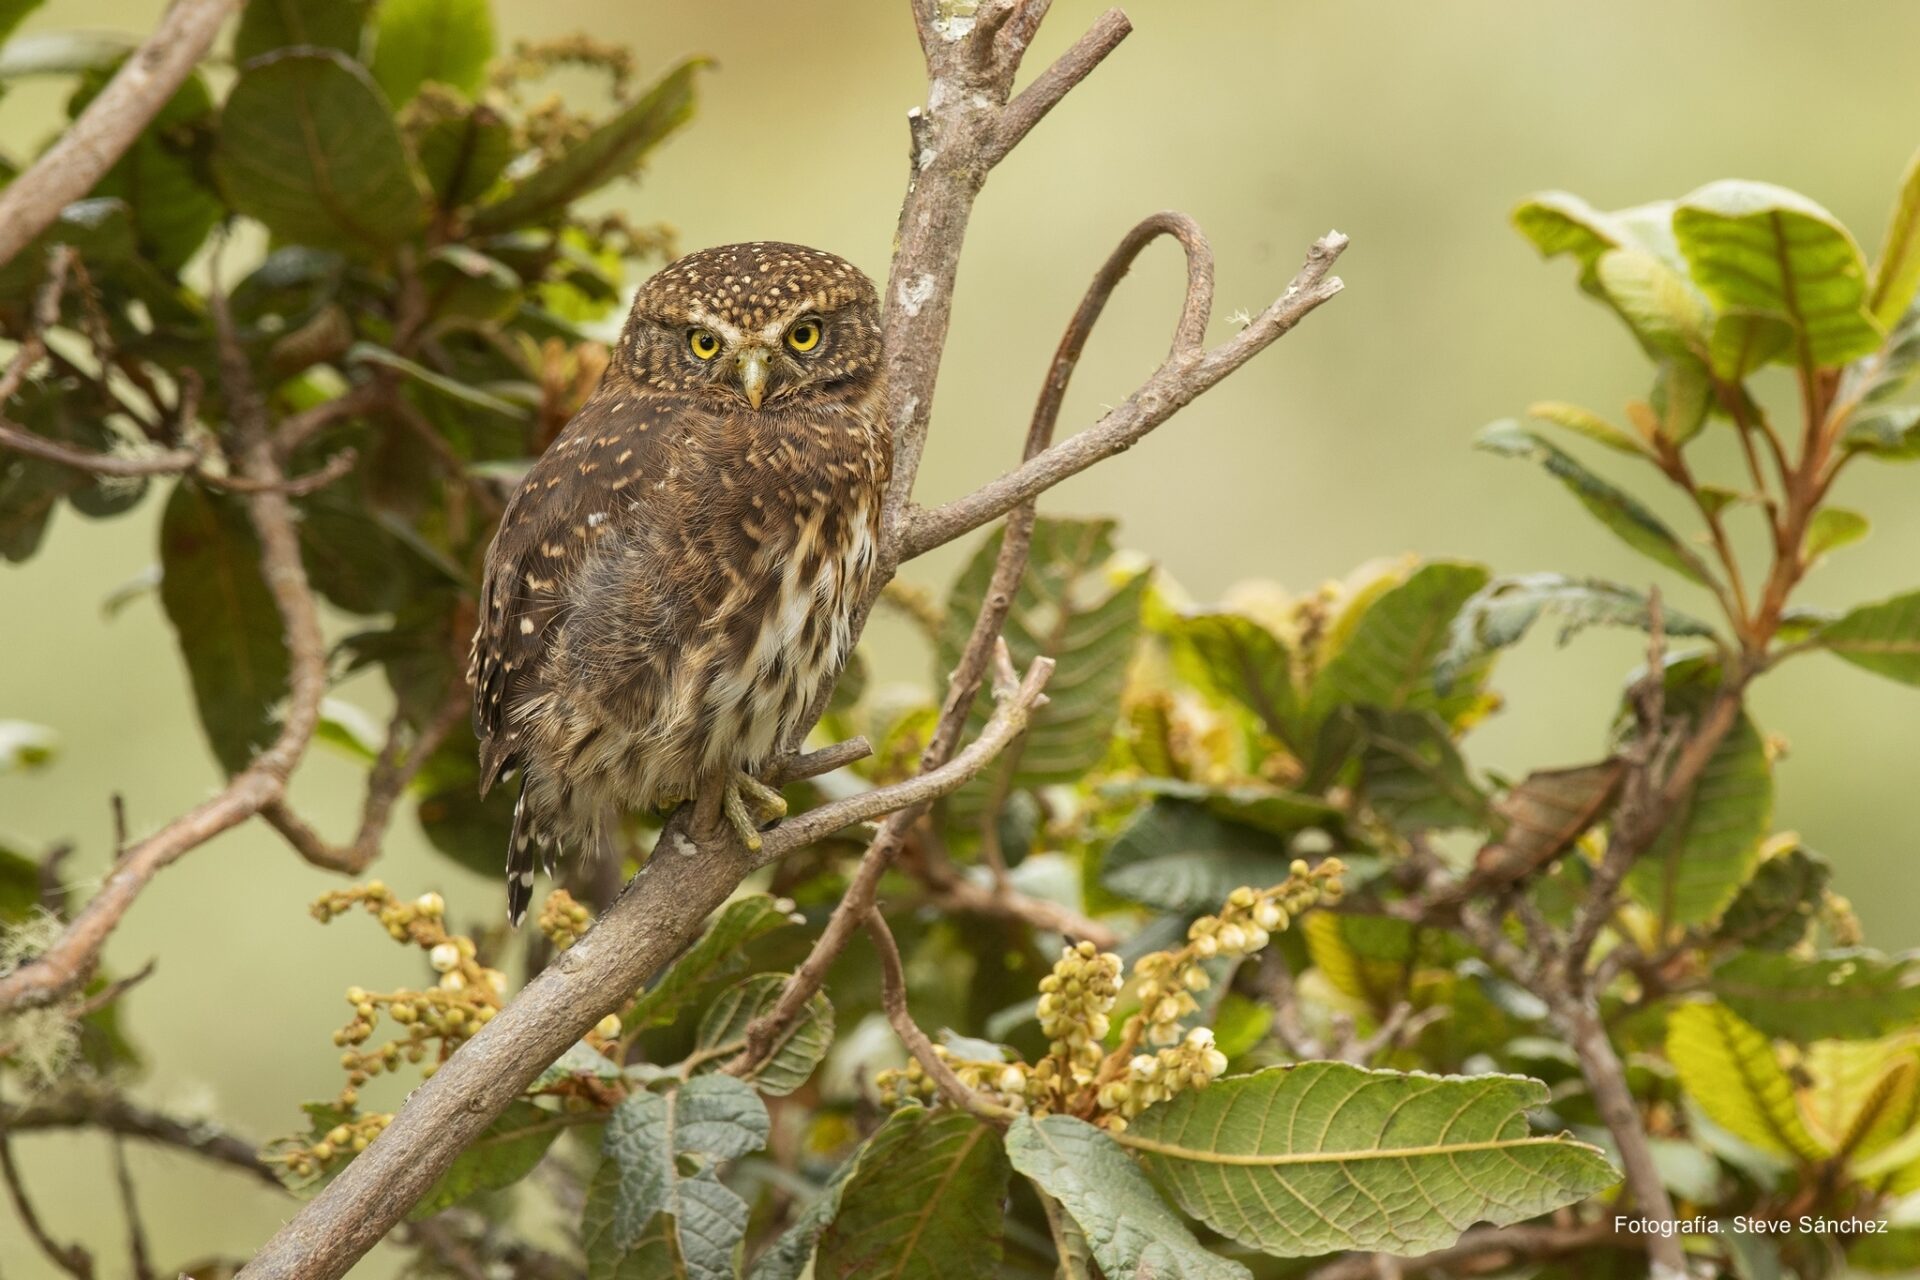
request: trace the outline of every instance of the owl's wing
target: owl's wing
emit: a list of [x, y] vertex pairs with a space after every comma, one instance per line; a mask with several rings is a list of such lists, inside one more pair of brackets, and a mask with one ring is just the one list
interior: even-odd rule
[[672, 404], [612, 381], [603, 385], [529, 471], [503, 513], [500, 527], [488, 552], [468, 676], [474, 692], [474, 729], [480, 741], [480, 784], [483, 795], [514, 762], [519, 731], [512, 718], [513, 707], [538, 684], [549, 643], [565, 617], [572, 585], [595, 541], [613, 531], [625, 511], [641, 500], [644, 478], [664, 464]]

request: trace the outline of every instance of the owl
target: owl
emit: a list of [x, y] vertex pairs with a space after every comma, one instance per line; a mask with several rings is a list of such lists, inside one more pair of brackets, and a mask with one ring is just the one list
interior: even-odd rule
[[891, 464], [877, 295], [872, 282], [841, 257], [796, 245], [763, 242], [711, 248], [680, 259], [641, 285], [601, 383], [514, 492], [487, 555], [470, 668], [482, 792], [517, 773], [520, 788], [507, 857], [509, 921], [520, 924], [530, 903], [536, 857], [551, 875], [558, 850], [601, 850], [622, 813], [699, 797], [710, 821], [723, 815], [751, 848], [785, 803], [753, 776], [783, 744], [848, 655], [854, 612], [875, 575], [881, 506]]

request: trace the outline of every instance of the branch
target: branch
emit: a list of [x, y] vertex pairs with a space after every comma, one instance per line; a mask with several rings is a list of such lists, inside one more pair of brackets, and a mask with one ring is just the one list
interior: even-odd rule
[[267, 434], [265, 409], [234, 335], [224, 296], [216, 285], [208, 292], [220, 348], [220, 368], [236, 433], [238, 473], [261, 487], [245, 499], [260, 545], [260, 568], [281, 619], [290, 657], [289, 697], [278, 737], [214, 797], [177, 818], [120, 857], [99, 890], [44, 952], [0, 976], [0, 1010], [51, 1003], [84, 984], [110, 934], [154, 875], [187, 852], [259, 812], [284, 794], [286, 782], [312, 740], [326, 686], [326, 646], [300, 553], [293, 511]]
[[592, 930], [562, 953], [413, 1094], [388, 1128], [270, 1240], [242, 1273], [249, 1277], [297, 1277], [330, 1280], [344, 1273], [395, 1225], [463, 1150], [542, 1070], [692, 943], [708, 917], [756, 867], [816, 838], [896, 806], [923, 803], [955, 789], [980, 770], [1022, 728], [1052, 665], [1042, 658], [974, 743], [941, 770], [831, 804], [789, 820], [764, 834], [762, 854], [751, 857], [734, 839], [695, 845], [688, 831], [691, 806], [683, 806], [662, 834], [658, 849]]
[[56, 142], [24, 173], [0, 192], [0, 266], [4, 266], [46, 228], [66, 205], [85, 196], [128, 148], [189, 75], [210, 46], [227, 16], [239, 8], [241, 0], [177, 0], [148, 39], [125, 60], [108, 84]]
[[286, 1189], [272, 1167], [260, 1160], [257, 1144], [232, 1134], [208, 1122], [184, 1120], [142, 1107], [113, 1092], [79, 1089], [0, 1109], [0, 1133], [93, 1128], [177, 1150], [250, 1175], [256, 1180], [282, 1191]]
[[396, 712], [389, 726], [387, 741], [371, 768], [359, 826], [352, 842], [344, 846], [332, 844], [293, 811], [283, 795], [262, 808], [262, 815], [306, 861], [317, 867], [350, 875], [359, 874], [379, 856], [395, 803], [467, 711], [467, 688], [459, 684], [434, 718], [419, 733], [408, 750], [404, 733], [407, 726], [402, 713]]
[[877, 908], [870, 908], [862, 920], [873, 943], [880, 962], [883, 1010], [897, 1037], [951, 1103], [1004, 1127], [1014, 1114], [1010, 1109], [989, 1101], [964, 1084], [913, 1019], [909, 1008], [901, 957], [894, 937]]
[[1186, 351], [1169, 358], [1137, 391], [1091, 426], [965, 498], [937, 508], [915, 510], [908, 514], [899, 549], [900, 560], [911, 559], [984, 525], [1017, 505], [1104, 459], [1124, 451], [1296, 325], [1304, 317], [1343, 288], [1341, 280], [1327, 274], [1348, 240], [1335, 231], [1317, 241], [1285, 294], [1233, 338], [1211, 349]]
[[0, 447], [19, 454], [104, 477], [141, 477], [179, 474], [194, 470], [202, 460], [196, 450], [182, 448], [134, 455], [107, 454], [75, 448], [36, 434], [0, 418]]

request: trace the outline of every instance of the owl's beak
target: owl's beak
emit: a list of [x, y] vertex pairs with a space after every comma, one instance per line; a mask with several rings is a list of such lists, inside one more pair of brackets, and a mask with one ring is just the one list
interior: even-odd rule
[[764, 347], [750, 346], [740, 351], [737, 360], [737, 374], [739, 386], [754, 409], [759, 409], [765, 396], [770, 377], [770, 355]]

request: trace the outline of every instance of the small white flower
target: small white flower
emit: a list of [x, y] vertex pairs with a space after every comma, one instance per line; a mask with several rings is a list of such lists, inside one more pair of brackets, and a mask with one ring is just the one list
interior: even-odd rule
[[444, 990], [456, 992], [465, 989], [466, 981], [463, 975], [457, 971], [445, 972], [437, 985]]
[[1150, 1080], [1156, 1075], [1160, 1067], [1159, 1059], [1152, 1055], [1140, 1054], [1133, 1057], [1129, 1063], [1129, 1071], [1135, 1078], [1143, 1080]]
[[1202, 1049], [1212, 1048], [1215, 1042], [1215, 1037], [1212, 1029], [1204, 1026], [1198, 1026], [1189, 1030], [1185, 1038], [1185, 1043], [1192, 1047]]
[[444, 913], [445, 906], [443, 898], [436, 892], [426, 892], [416, 899], [415, 906], [417, 910], [426, 915], [438, 917]]
[[1247, 948], [1247, 938], [1245, 932], [1237, 924], [1227, 924], [1219, 931], [1219, 944], [1221, 949], [1230, 955], [1243, 954]]
[[429, 962], [435, 971], [446, 974], [455, 969], [459, 965], [461, 958], [459, 950], [453, 943], [444, 942], [434, 946], [429, 953]]

